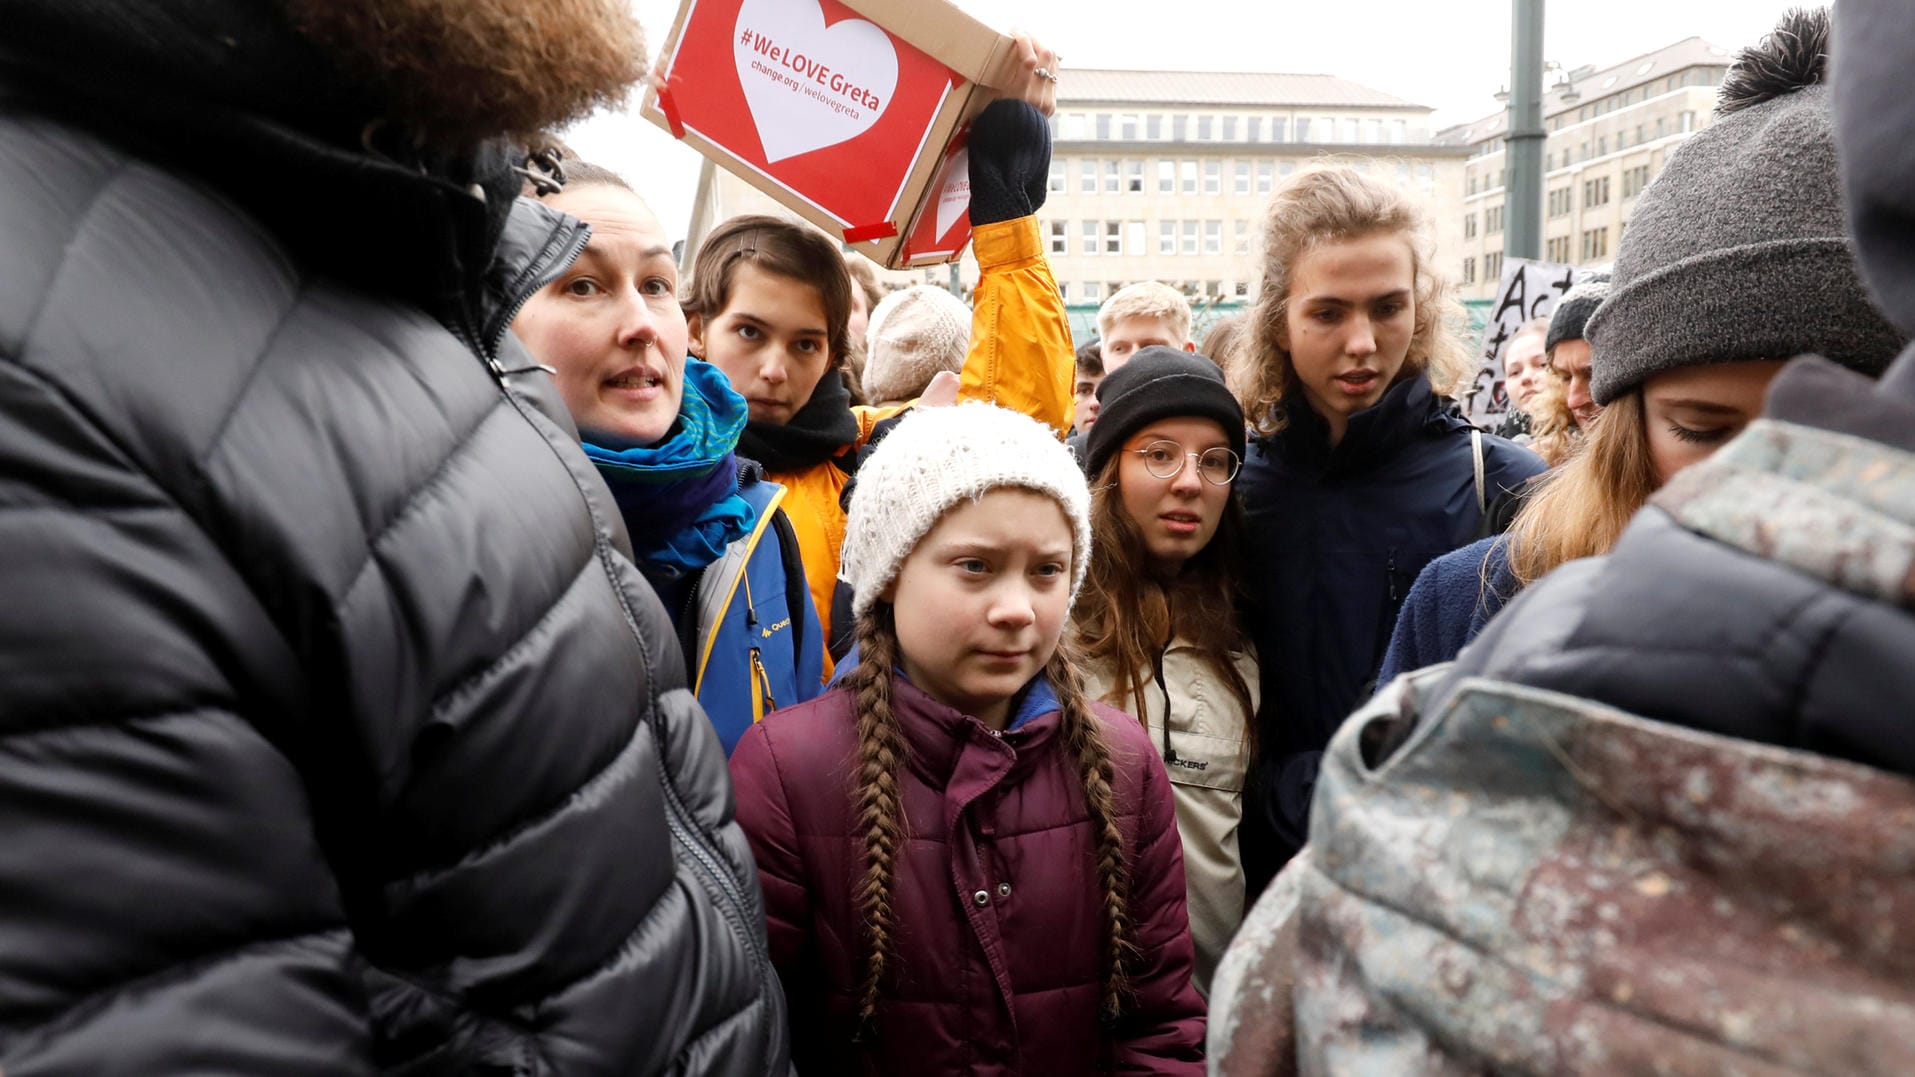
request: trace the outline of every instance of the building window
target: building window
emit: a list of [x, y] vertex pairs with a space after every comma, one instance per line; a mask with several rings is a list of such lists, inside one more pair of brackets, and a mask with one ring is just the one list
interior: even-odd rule
[[1181, 191], [1186, 194], [1195, 194], [1198, 190], [1198, 162], [1194, 160], [1185, 160], [1180, 163]]
[[1565, 236], [1548, 239], [1546, 243], [1547, 251], [1547, 260], [1556, 263], [1567, 263], [1570, 259], [1570, 237]]
[[1390, 135], [1391, 144], [1403, 144], [1407, 142], [1407, 121], [1402, 119], [1393, 120]]
[[1151, 140], [1162, 140], [1164, 131], [1163, 118], [1161, 114], [1153, 113], [1146, 116], [1146, 137]]
[[1091, 302], [1101, 301], [1102, 295], [1102, 282], [1091, 281], [1083, 283], [1084, 300]]
[[1082, 238], [1080, 253], [1086, 256], [1095, 256], [1099, 250], [1099, 229], [1098, 222], [1094, 220], [1084, 220], [1082, 224], [1081, 234]]
[[1177, 223], [1172, 220], [1161, 220], [1159, 233], [1160, 239], [1158, 250], [1159, 255], [1175, 255], [1177, 250]]
[[1059, 193], [1065, 191], [1068, 161], [1055, 159], [1051, 163], [1049, 174], [1048, 190], [1053, 193]]
[[1608, 140], [1606, 135], [1602, 136], [1598, 136], [1596, 155], [1600, 157], [1606, 155], [1608, 151]]
[[1246, 141], [1252, 143], [1262, 142], [1263, 132], [1264, 116], [1251, 116], [1246, 119]]
[[1169, 160], [1160, 160], [1157, 167], [1158, 179], [1158, 184], [1157, 188], [1159, 193], [1174, 193], [1176, 180], [1176, 163]]
[[1235, 115], [1225, 115], [1221, 121], [1221, 140], [1233, 142], [1237, 141], [1239, 117]]
[[1144, 166], [1141, 160], [1131, 160], [1126, 163], [1127, 178], [1126, 190], [1131, 193], [1142, 193], [1144, 189]]
[[1210, 297], [1217, 298], [1221, 298], [1223, 291], [1223, 282], [1220, 280], [1208, 280], [1205, 286], [1205, 294]]
[[1244, 160], [1234, 161], [1233, 170], [1233, 191], [1238, 194], [1251, 194], [1251, 162]]
[[1650, 182], [1650, 166], [1643, 165], [1626, 170], [1623, 174], [1622, 197], [1626, 199], [1637, 197]]
[[1204, 245], [1204, 254], [1222, 254], [1222, 221], [1218, 219], [1205, 220]]
[[1234, 295], [1238, 298], [1244, 298], [1248, 296], [1249, 292], [1249, 282], [1242, 280], [1237, 280], [1234, 284]]
[[1491, 252], [1484, 257], [1484, 278], [1485, 282], [1500, 281], [1503, 258], [1502, 252]]
[[1208, 115], [1198, 116], [1197, 127], [1197, 138], [1201, 141], [1209, 141], [1214, 139], [1215, 117]]
[[1221, 183], [1222, 161], [1214, 159], [1203, 161], [1203, 193], [1213, 195], [1221, 193]]
[[1183, 114], [1174, 114], [1172, 118], [1172, 140], [1179, 142], [1186, 141], [1188, 136], [1188, 117]]
[[1583, 206], [1586, 210], [1591, 207], [1605, 205], [1610, 201], [1610, 177], [1605, 176], [1597, 179], [1585, 181], [1583, 185]]
[[1097, 190], [1097, 164], [1095, 160], [1086, 159], [1080, 163], [1080, 193], [1087, 194], [1095, 194]]
[[1146, 222], [1139, 220], [1132, 220], [1125, 223], [1125, 253], [1135, 256], [1147, 255]]
[[1463, 261], [1461, 280], [1463, 284], [1471, 284], [1475, 283], [1476, 267], [1476, 258], [1467, 256]]
[[1104, 185], [1104, 192], [1108, 194], [1116, 194], [1122, 192], [1122, 165], [1121, 161], [1113, 159], [1105, 162]]
[[1547, 197], [1548, 204], [1547, 208], [1549, 218], [1555, 218], [1568, 215], [1573, 207], [1573, 188], [1563, 187], [1550, 190]]
[[1200, 222], [1196, 220], [1186, 220], [1181, 222], [1182, 238], [1182, 253], [1186, 255], [1196, 255], [1198, 251], [1198, 242]]
[[1385, 140], [1385, 125], [1382, 119], [1373, 119], [1368, 122], [1368, 141], [1373, 144], [1383, 144]]
[[1122, 223], [1117, 221], [1105, 221], [1104, 226], [1104, 253], [1114, 255], [1123, 254], [1122, 239]]
[[1049, 226], [1049, 250], [1051, 254], [1063, 255], [1068, 253], [1068, 221], [1050, 221]]
[[1060, 281], [1058, 284], [1059, 298], [1065, 302], [1069, 302], [1070, 296], [1070, 286], [1068, 282]]
[[1585, 230], [1582, 234], [1582, 249], [1581, 260], [1585, 262], [1606, 257], [1608, 252], [1608, 227]]
[[1095, 137], [1102, 142], [1111, 139], [1112, 115], [1108, 113], [1098, 113], [1095, 117]]
[[1067, 140], [1080, 140], [1086, 137], [1088, 132], [1088, 117], [1082, 113], [1069, 113], [1064, 115], [1062, 127], [1062, 137]]
[[1249, 253], [1249, 221], [1240, 218], [1233, 221], [1233, 252], [1238, 255], [1245, 255]]
[[1681, 120], [1680, 130], [1684, 133], [1688, 133], [1693, 131], [1695, 127], [1695, 113], [1692, 111], [1686, 111], [1681, 114], [1680, 120]]
[[1270, 121], [1270, 141], [1278, 143], [1286, 141], [1288, 121], [1286, 117], [1272, 117]]
[[1131, 141], [1136, 140], [1138, 136], [1138, 116], [1134, 114], [1123, 114], [1120, 118], [1118, 127], [1119, 131], [1119, 136], [1122, 140]]
[[1505, 207], [1500, 205], [1486, 208], [1484, 230], [1485, 234], [1493, 234], [1501, 232], [1503, 228]]
[[1300, 143], [1308, 143], [1311, 138], [1311, 119], [1307, 117], [1297, 117], [1295, 121], [1296, 141]]
[[1256, 193], [1261, 194], [1271, 193], [1273, 189], [1273, 163], [1268, 160], [1261, 160], [1256, 163]]
[[1297, 164], [1293, 161], [1282, 161], [1279, 166], [1279, 174], [1283, 176], [1290, 176], [1295, 170]]
[[1463, 230], [1463, 234], [1465, 239], [1475, 238], [1477, 234], [1477, 221], [1475, 213], [1470, 213], [1465, 215]]

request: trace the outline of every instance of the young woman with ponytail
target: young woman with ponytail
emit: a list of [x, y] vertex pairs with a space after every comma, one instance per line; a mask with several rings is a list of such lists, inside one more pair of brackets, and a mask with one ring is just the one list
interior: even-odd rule
[[1082, 473], [1051, 430], [1026, 417], [987, 405], [967, 404], [910, 414], [861, 466], [844, 544], [843, 575], [854, 591], [858, 664], [821, 698], [775, 714], [746, 734], [732, 760], [738, 815], [761, 873], [772, 956], [788, 995], [797, 1070], [808, 1073], [945, 1073], [1202, 1072], [1203, 1006], [1191, 982], [1193, 959], [1172, 793], [1161, 761], [1138, 721], [1088, 697], [1067, 632], [1070, 606], [1089, 564], [1089, 495]]

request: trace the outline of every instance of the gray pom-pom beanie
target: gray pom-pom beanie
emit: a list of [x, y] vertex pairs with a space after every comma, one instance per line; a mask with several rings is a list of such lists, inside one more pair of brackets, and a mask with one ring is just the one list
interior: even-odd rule
[[1682, 144], [1640, 198], [1615, 261], [1610, 293], [1585, 327], [1592, 350], [1591, 392], [1597, 403], [1606, 405], [1660, 371], [1749, 359], [1787, 359], [1810, 351], [1871, 376], [1879, 374], [1900, 350], [1902, 337], [1873, 305], [1859, 277], [1845, 223], [1835, 152], [1829, 92], [1821, 82], [1826, 61], [1827, 13], [1792, 12], [1768, 39], [1739, 56], [1723, 87], [1717, 121]]

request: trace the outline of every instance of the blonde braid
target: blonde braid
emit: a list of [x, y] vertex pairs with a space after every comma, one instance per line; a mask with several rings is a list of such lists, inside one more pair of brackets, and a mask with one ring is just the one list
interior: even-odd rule
[[872, 1033], [875, 1011], [895, 924], [891, 893], [897, 869], [896, 859], [904, 836], [903, 807], [898, 778], [907, 747], [892, 708], [891, 698], [897, 645], [889, 606], [880, 604], [858, 619], [856, 630], [860, 664], [843, 679], [855, 696], [858, 748], [857, 826], [865, 841], [865, 871], [855, 888], [855, 897], [864, 914], [868, 946], [859, 1012], [860, 1040]]
[[1129, 994], [1128, 972], [1138, 952], [1130, 932], [1130, 878], [1125, 860], [1124, 839], [1117, 821], [1111, 757], [1100, 730], [1098, 717], [1091, 711], [1070, 643], [1062, 642], [1044, 671], [1060, 703], [1064, 739], [1079, 767], [1089, 813], [1098, 838], [1097, 870], [1103, 893], [1103, 913], [1107, 931], [1105, 991], [1103, 1015], [1107, 1021], [1117, 1019]]

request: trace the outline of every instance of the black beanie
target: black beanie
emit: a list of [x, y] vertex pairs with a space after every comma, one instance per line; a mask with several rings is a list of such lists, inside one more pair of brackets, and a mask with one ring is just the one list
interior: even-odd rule
[[1106, 376], [1096, 391], [1101, 408], [1086, 440], [1086, 471], [1094, 477], [1127, 439], [1152, 422], [1168, 418], [1191, 417], [1212, 419], [1219, 424], [1239, 458], [1246, 452], [1245, 420], [1240, 405], [1229, 390], [1219, 366], [1204, 356], [1158, 344], [1140, 349], [1116, 371]]
[[1607, 271], [1591, 271], [1585, 274], [1578, 274], [1572, 287], [1555, 303], [1546, 332], [1545, 351], [1552, 351], [1561, 341], [1585, 339], [1585, 328], [1589, 319], [1608, 293], [1610, 276]]

